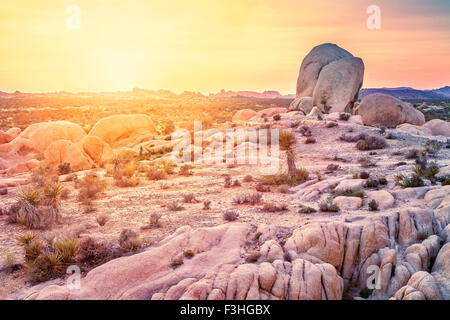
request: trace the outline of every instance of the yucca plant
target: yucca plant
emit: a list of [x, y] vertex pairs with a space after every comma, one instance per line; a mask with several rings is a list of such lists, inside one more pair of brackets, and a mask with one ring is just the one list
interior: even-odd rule
[[53, 244], [53, 249], [60, 254], [61, 258], [61, 261], [67, 263], [73, 261], [74, 258], [77, 251], [77, 239], [73, 238], [74, 237], [67, 236], [67, 237], [56, 240]]
[[41, 225], [41, 215], [40, 213], [33, 204], [26, 200], [21, 200], [19, 203], [19, 207], [16, 218], [17, 222], [18, 223], [27, 226], [28, 228], [35, 229], [40, 227]]

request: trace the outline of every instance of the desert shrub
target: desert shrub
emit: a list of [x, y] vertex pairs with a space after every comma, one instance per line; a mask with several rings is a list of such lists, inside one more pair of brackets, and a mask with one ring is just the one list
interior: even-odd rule
[[423, 177], [430, 180], [434, 180], [437, 173], [438, 175], [439, 171], [439, 167], [436, 162], [432, 162], [427, 165], [416, 165], [413, 170], [415, 174]]
[[412, 149], [408, 150], [405, 156], [408, 159], [415, 159], [419, 157], [419, 150], [415, 149]]
[[247, 182], [245, 183], [251, 182], [253, 181], [253, 177], [251, 175], [247, 175], [243, 178], [243, 182]]
[[181, 205], [180, 205], [178, 201], [174, 200], [172, 201], [167, 203], [166, 206], [170, 211], [180, 211], [184, 209], [185, 208]]
[[176, 164], [171, 161], [164, 161], [161, 163], [163, 171], [168, 175], [173, 174], [174, 172], [174, 168], [178, 167], [176, 165]]
[[348, 134], [344, 134], [339, 137], [339, 140], [346, 142], [357, 142], [360, 140], [365, 140], [367, 136], [366, 134], [362, 133], [360, 134], [353, 134], [355, 135]]
[[330, 198], [319, 203], [319, 207], [320, 211], [325, 212], [339, 212], [340, 210], [340, 209], [336, 204], [332, 203], [332, 201]]
[[270, 187], [263, 184], [264, 183], [260, 183], [258, 184], [257, 184], [255, 188], [257, 190], [255, 191], [262, 192], [269, 192], [271, 191]]
[[379, 180], [371, 178], [367, 179], [364, 185], [364, 187], [369, 188], [374, 188], [378, 187], [379, 183]]
[[289, 186], [287, 185], [281, 185], [279, 189], [279, 192], [285, 194], [289, 192]]
[[232, 180], [230, 176], [228, 174], [224, 179], [224, 188], [230, 188], [232, 185]]
[[180, 167], [180, 169], [179, 174], [183, 176], [188, 176], [192, 175], [191, 168], [191, 166], [189, 165], [184, 165]]
[[154, 167], [150, 167], [147, 172], [146, 175], [148, 180], [156, 181], [159, 180], [163, 180], [167, 179], [167, 175], [165, 171], [161, 169]]
[[348, 113], [340, 113], [339, 115], [339, 119], [345, 121], [349, 120], [349, 119], [351, 115]]
[[142, 245], [142, 241], [137, 233], [129, 229], [123, 229], [119, 237], [119, 244], [120, 248], [127, 252], [134, 251], [138, 250]]
[[46, 184], [48, 182], [53, 180], [57, 178], [58, 177], [54, 177], [55, 173], [53, 168], [44, 166], [39, 166], [31, 171], [31, 181], [37, 185], [38, 186], [42, 186]]
[[64, 266], [66, 266], [73, 262], [78, 248], [76, 239], [68, 236], [49, 243], [49, 245], [45, 245], [38, 237], [37, 234], [30, 233], [18, 238], [24, 249], [27, 274], [31, 282], [43, 282], [63, 275], [65, 270]]
[[24, 225], [31, 229], [36, 229], [41, 227], [42, 216], [40, 212], [36, 207], [26, 200], [21, 200], [23, 201], [18, 202], [19, 208], [17, 213], [13, 219], [17, 223]]
[[309, 175], [308, 171], [305, 169], [301, 168], [297, 170], [295, 175], [286, 174], [284, 173], [269, 175], [264, 175], [259, 178], [259, 180], [262, 184], [267, 185], [297, 185], [301, 183], [302, 183], [308, 179]]
[[428, 237], [428, 233], [425, 231], [419, 231], [417, 234], [417, 240], [420, 241], [426, 240]]
[[344, 190], [340, 189], [338, 190], [336, 190], [332, 193], [333, 197], [341, 196], [352, 197], [358, 197], [363, 198], [365, 193], [364, 190], [360, 189], [348, 189]]
[[316, 211], [317, 210], [313, 208], [302, 204], [299, 204], [299, 211], [297, 212], [305, 214], [315, 213]]
[[96, 222], [97, 220], [98, 225], [103, 226], [106, 224], [109, 219], [108, 215], [107, 215], [103, 213], [101, 214], [96, 217]]
[[287, 204], [283, 203], [281, 204], [275, 204], [274, 202], [268, 201], [269, 202], [265, 202], [263, 206], [263, 211], [270, 212], [275, 212], [286, 211], [288, 208]]
[[78, 201], [86, 203], [93, 199], [97, 198], [99, 194], [107, 187], [105, 181], [101, 180], [97, 175], [93, 174], [89, 174], [81, 179], [77, 180], [76, 188], [79, 188]]
[[35, 186], [31, 186], [23, 189], [19, 192], [17, 199], [18, 202], [22, 202], [26, 201], [27, 202], [31, 205], [37, 207], [43, 199], [44, 195], [41, 188]]
[[240, 187], [241, 185], [240, 181], [236, 179], [235, 181], [234, 179], [232, 186], [235, 187]]
[[380, 185], [387, 185], [388, 182], [386, 178], [384, 177], [380, 177], [379, 180], [378, 179]]
[[313, 137], [307, 137], [306, 141], [305, 139], [305, 144], [311, 144], [316, 143], [316, 139]]
[[0, 270], [4, 270], [8, 272], [12, 272], [17, 264], [16, 257], [15, 253], [11, 252], [8, 252], [5, 257], [3, 261], [2, 267]]
[[386, 141], [382, 138], [374, 136], [369, 136], [363, 140], [359, 140], [356, 145], [357, 149], [362, 151], [369, 150], [382, 149], [386, 147]]
[[70, 163], [63, 163], [59, 165], [58, 166], [58, 173], [59, 175], [63, 175], [68, 174], [72, 172]]
[[273, 120], [277, 121], [281, 120], [281, 115], [280, 114], [276, 114], [273, 116]]
[[410, 177], [400, 174], [395, 177], [396, 185], [398, 185], [404, 188], [421, 187], [425, 185], [423, 179], [418, 175], [413, 173], [413, 174], [409, 176]]
[[125, 175], [127, 177], [131, 177], [135, 174], [136, 170], [136, 164], [132, 161], [125, 165], [125, 166], [122, 171], [123, 175]]
[[195, 252], [194, 251], [189, 249], [189, 250], [184, 251], [184, 257], [185, 257], [189, 259], [195, 256]]
[[114, 249], [110, 243], [98, 241], [90, 237], [86, 237], [79, 240], [78, 246], [78, 250], [75, 259], [77, 263], [84, 271], [88, 271], [115, 258], [119, 257], [120, 253], [119, 251]]
[[438, 141], [434, 140], [430, 140], [426, 142], [425, 146], [425, 150], [428, 154], [432, 155], [436, 155], [441, 149], [443, 144]]
[[208, 210], [210, 209], [211, 201], [207, 200], [203, 202], [203, 210]]
[[439, 179], [442, 185], [443, 186], [450, 185], [450, 175], [447, 175], [440, 177], [440, 179]]
[[151, 214], [149, 220], [149, 226], [152, 227], [156, 227], [160, 226], [160, 218], [162, 217], [162, 213], [157, 213], [155, 212]]
[[189, 194], [184, 194], [183, 197], [183, 201], [186, 203], [190, 203], [197, 202], [197, 201], [194, 194], [192, 193], [187, 193]]
[[239, 215], [240, 214], [236, 211], [232, 209], [228, 209], [224, 212], [223, 217], [223, 219], [227, 221], [234, 221], [238, 219]]
[[368, 179], [370, 176], [371, 175], [367, 172], [365, 171], [361, 171], [363, 172], [360, 172], [359, 177], [362, 179]]
[[122, 178], [114, 181], [116, 186], [124, 188], [129, 187], [134, 187], [140, 184], [139, 179], [135, 176], [127, 177], [129, 176], [122, 176]]
[[368, 205], [370, 210], [373, 211], [377, 211], [378, 209], [378, 204], [375, 200], [371, 200]]
[[255, 193], [251, 194], [246, 194], [237, 196], [233, 199], [233, 203], [238, 204], [246, 204], [255, 205], [261, 202], [262, 198], [262, 195], [258, 193]]

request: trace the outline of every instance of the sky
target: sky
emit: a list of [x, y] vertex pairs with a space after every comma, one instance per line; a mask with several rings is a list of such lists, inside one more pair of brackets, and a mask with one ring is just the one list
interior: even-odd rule
[[[107, 91], [130, 90], [135, 87], [150, 89], [168, 89], [178, 93], [186, 90], [207, 93], [222, 90], [277, 90], [283, 93], [295, 93], [296, 81], [302, 59], [314, 46], [328, 42], [334, 43], [362, 58], [365, 64], [364, 87], [391, 87], [408, 86], [420, 89], [429, 89], [450, 85], [450, 1], [446, 0], [340, 0], [127, 0], [0, 0], [0, 91], [44, 92], [65, 91]], [[377, 5], [380, 9], [380, 29], [369, 29], [366, 22], [370, 15], [366, 12], [368, 5]], [[74, 19], [74, 11], [67, 11], [72, 4], [80, 8], [80, 20]], [[73, 22], [80, 21], [79, 29]]]

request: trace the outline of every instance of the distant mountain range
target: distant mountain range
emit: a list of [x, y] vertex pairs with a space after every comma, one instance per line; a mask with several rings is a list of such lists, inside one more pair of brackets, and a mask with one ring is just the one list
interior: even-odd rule
[[450, 86], [446, 86], [438, 89], [426, 90], [420, 90], [408, 87], [388, 88], [371, 88], [361, 89], [359, 94], [359, 98], [362, 99], [367, 95], [373, 93], [382, 93], [390, 95], [400, 99], [421, 99], [425, 100], [434, 99], [450, 99]]
[[[178, 97], [182, 98], [191, 97], [196, 97], [200, 98], [205, 96], [200, 93], [190, 92], [186, 91], [178, 95], [168, 90], [158, 90], [136, 89], [127, 92], [89, 93], [73, 93], [63, 92], [42, 94], [22, 93], [18, 91], [14, 93], [8, 93], [0, 91], [0, 98], [30, 97], [33, 96], [58, 96], [65, 95], [74, 96], [78, 95], [87, 96], [102, 94], [106, 94], [115, 95], [123, 97], [130, 96], [134, 96], [158, 98], [173, 98]], [[367, 95], [373, 93], [382, 93], [390, 95], [400, 99], [421, 99], [425, 100], [436, 99], [450, 99], [450, 86], [446, 86], [438, 89], [426, 90], [420, 90], [408, 87], [388, 88], [365, 88], [360, 90], [359, 97], [361, 99]], [[222, 90], [218, 92], [209, 94], [210, 98], [245, 97], [251, 98], [274, 99], [294, 99], [296, 94], [282, 94], [273, 90], [261, 92], [251, 91], [230, 91]]]

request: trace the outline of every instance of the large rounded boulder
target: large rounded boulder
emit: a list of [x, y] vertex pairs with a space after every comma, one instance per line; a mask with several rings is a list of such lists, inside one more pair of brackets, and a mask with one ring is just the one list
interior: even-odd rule
[[127, 139], [128, 140], [138, 136], [156, 132], [155, 131], [155, 127], [151, 118], [144, 114], [132, 114], [128, 115], [115, 115], [100, 119], [94, 126], [89, 133], [89, 136], [95, 136], [113, 147], [117, 147], [121, 146], [119, 141]]
[[246, 121], [256, 116], [257, 114], [257, 112], [251, 109], [241, 109], [243, 110], [239, 110], [233, 115], [232, 120], [234, 122], [242, 121]]
[[296, 95], [298, 98], [307, 96], [312, 97], [315, 86], [321, 71], [325, 66], [334, 61], [344, 58], [350, 58], [354, 55], [334, 44], [326, 43], [313, 48], [303, 60], [300, 68], [299, 75], [297, 80]]
[[304, 113], [305, 115], [309, 113], [312, 110], [313, 106], [313, 102], [312, 97], [302, 97], [300, 98], [295, 98], [290, 104], [288, 110], [291, 111], [300, 111]]
[[79, 144], [81, 148], [95, 163], [100, 164], [104, 164], [111, 161], [114, 157], [114, 152], [112, 148], [106, 143], [99, 138], [95, 136], [86, 136], [81, 140]]
[[13, 152], [26, 149], [40, 153], [43, 153], [52, 142], [59, 140], [68, 140], [75, 143], [80, 141], [86, 134], [82, 128], [77, 124], [67, 121], [55, 121], [51, 122], [36, 123], [29, 126], [13, 140], [9, 143], [2, 146], [0, 152]]
[[423, 127], [427, 128], [427, 129], [431, 130], [432, 135], [439, 135], [443, 136], [450, 137], [450, 122], [445, 121], [440, 119], [432, 119], [424, 124]]
[[84, 153], [79, 146], [80, 145], [75, 144], [69, 140], [57, 140], [50, 144], [44, 153], [44, 157], [47, 164], [51, 166], [56, 166], [60, 164], [66, 163], [70, 163], [70, 166], [73, 171], [78, 171], [90, 169], [92, 168], [92, 164], [90, 160]]
[[361, 58], [351, 57], [337, 60], [323, 67], [319, 75], [313, 94], [313, 105], [317, 106], [324, 112], [352, 112], [354, 104], [357, 101], [359, 92], [363, 82], [364, 72], [364, 64]]
[[356, 114], [361, 116], [364, 125], [373, 126], [395, 127], [400, 124], [404, 123], [408, 123], [419, 126], [423, 125], [425, 123], [425, 119], [424, 115], [410, 104], [396, 98], [392, 96], [380, 93], [373, 93], [364, 97], [359, 105], [355, 110]]

